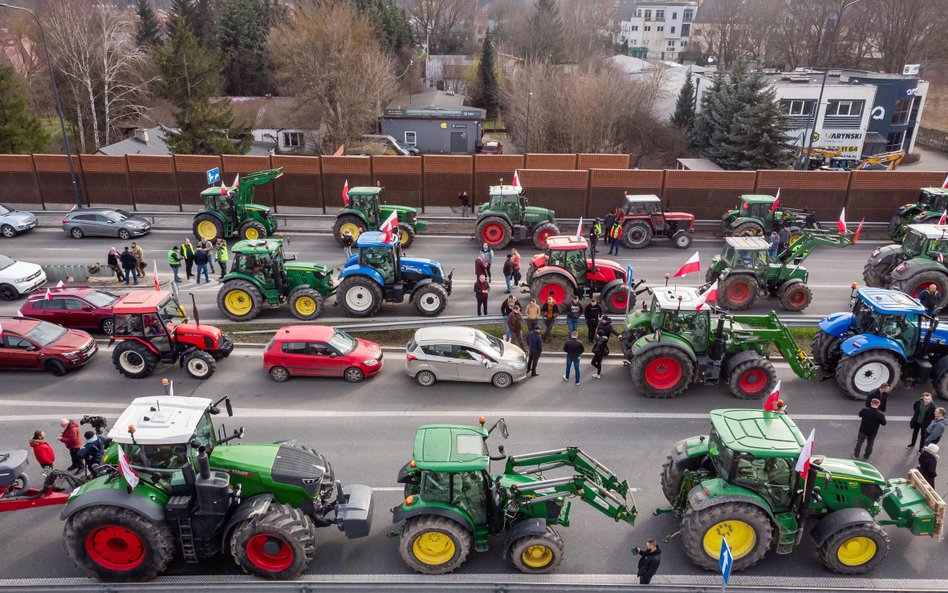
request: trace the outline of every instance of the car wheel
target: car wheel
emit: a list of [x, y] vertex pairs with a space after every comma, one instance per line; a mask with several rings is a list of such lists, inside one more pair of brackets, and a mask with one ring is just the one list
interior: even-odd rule
[[276, 382], [286, 382], [290, 378], [290, 374], [286, 368], [279, 366], [275, 366], [270, 369], [269, 373], [272, 379]]
[[123, 240], [127, 240], [131, 238], [131, 235], [128, 230], [123, 228], [118, 231], [118, 237]]
[[19, 297], [19, 293], [14, 286], [7, 284], [0, 284], [0, 300], [10, 301], [15, 300]]
[[359, 383], [364, 379], [364, 375], [363, 371], [355, 367], [349, 367], [344, 373], [344, 377], [347, 382], [352, 383]]
[[508, 373], [504, 372], [500, 372], [495, 374], [492, 378], [492, 383], [495, 387], [503, 389], [508, 387], [513, 384], [513, 380], [512, 376]]
[[51, 374], [56, 377], [60, 377], [65, 375], [67, 371], [65, 364], [61, 361], [57, 359], [48, 359], [44, 364], [45, 369]]
[[428, 387], [432, 385], [436, 382], [436, 378], [433, 372], [426, 370], [422, 370], [415, 375], [415, 379], [418, 384], [425, 387]]
[[16, 236], [16, 230], [12, 226], [8, 225], [3, 225], [0, 229], [0, 234], [5, 238], [12, 238]]
[[114, 322], [112, 318], [108, 318], [101, 321], [100, 328], [103, 333], [107, 335], [112, 335], [114, 330]]
[[71, 236], [76, 239], [80, 239], [84, 237], [84, 233], [80, 228], [76, 227], [74, 227], [70, 232]]

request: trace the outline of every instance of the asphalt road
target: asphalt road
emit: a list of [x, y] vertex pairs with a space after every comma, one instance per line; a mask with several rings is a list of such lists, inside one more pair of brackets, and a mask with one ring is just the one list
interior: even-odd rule
[[[385, 370], [375, 378], [354, 386], [340, 380], [296, 379], [277, 386], [262, 372], [259, 349], [241, 348], [219, 365], [217, 374], [206, 383], [188, 379], [180, 368], [166, 369], [149, 380], [125, 380], [113, 369], [106, 349], [86, 368], [57, 380], [41, 373], [5, 372], [0, 389], [0, 448], [24, 448], [34, 429], [45, 429], [59, 457], [57, 465], [65, 466], [66, 451], [55, 441], [58, 417], [100, 412], [113, 420], [132, 397], [161, 393], [160, 376], [173, 378], [177, 394], [213, 397], [229, 393], [235, 405], [235, 419], [221, 418], [229, 430], [243, 424], [247, 442], [266, 442], [294, 438], [327, 454], [342, 481], [376, 487], [373, 532], [367, 539], [348, 541], [336, 529], [320, 529], [316, 557], [308, 573], [345, 575], [406, 574], [390, 532], [390, 510], [401, 498], [395, 479], [397, 470], [409, 457], [415, 428], [430, 422], [474, 422], [481, 413], [491, 420], [504, 416], [512, 432], [505, 448], [512, 454], [578, 445], [635, 486], [639, 520], [635, 527], [615, 523], [579, 502], [573, 502], [572, 526], [561, 530], [568, 552], [560, 572], [569, 575], [626, 575], [635, 571], [635, 561], [628, 551], [649, 537], [662, 537], [678, 530], [673, 515], [651, 516], [653, 509], [664, 505], [657, 478], [666, 454], [678, 439], [707, 432], [707, 410], [723, 407], [758, 407], [760, 403], [735, 400], [723, 386], [694, 388], [676, 400], [652, 401], [633, 393], [624, 367], [613, 355], [601, 380], [593, 380], [588, 362], [583, 363], [584, 382], [579, 387], [561, 382], [562, 359], [552, 356], [540, 363], [541, 376], [503, 391], [481, 385], [441, 383], [423, 390], [403, 373], [403, 359], [396, 351], [387, 354]], [[0, 539], [0, 578], [79, 577], [79, 573], [63, 554], [57, 508], [7, 513], [0, 522], [6, 535]], [[842, 398], [833, 382], [805, 382], [795, 377], [784, 363], [777, 366], [791, 414], [804, 433], [816, 427], [816, 455], [849, 456], [857, 428], [858, 404]], [[892, 545], [887, 560], [871, 576], [892, 579], [948, 579], [943, 546], [936, 540], [912, 536], [906, 531], [889, 528]], [[904, 448], [909, 435], [908, 414], [919, 391], [900, 387], [889, 400], [889, 422], [877, 440], [873, 461], [886, 476], [902, 476], [915, 464], [914, 454]], [[745, 574], [780, 577], [828, 577], [808, 539], [792, 556], [770, 556]], [[515, 573], [510, 563], [501, 559], [500, 539], [489, 552], [477, 554], [460, 570], [464, 573]], [[706, 575], [689, 563], [678, 540], [665, 544], [661, 575]], [[228, 557], [194, 566], [175, 561], [171, 574], [233, 575], [239, 572]], [[37, 465], [29, 469], [37, 479]]]
[[[862, 282], [862, 268], [871, 251], [881, 243], [867, 240], [846, 249], [818, 248], [806, 262], [814, 298], [804, 315], [823, 315], [847, 309], [851, 282]], [[118, 239], [98, 238], [72, 239], [58, 229], [41, 227], [13, 239], [0, 241], [0, 252], [16, 259], [43, 264], [86, 264], [98, 261], [104, 265], [109, 246], [123, 247]], [[473, 293], [474, 273], [473, 263], [479, 248], [478, 243], [464, 236], [438, 236], [420, 234], [406, 256], [431, 258], [441, 262], [447, 272], [455, 268], [454, 289], [443, 315], [476, 315], [476, 306]], [[618, 258], [611, 258], [623, 266], [632, 265], [636, 279], [646, 279], [650, 285], [662, 285], [665, 273], [674, 274], [697, 249], [701, 254], [702, 272], [679, 280], [680, 284], [696, 286], [703, 282], [705, 268], [725, 245], [721, 239], [700, 239], [687, 250], [674, 249], [668, 241], [657, 240], [649, 248], [634, 251], [623, 248]], [[343, 263], [343, 251], [329, 234], [290, 234], [291, 240], [285, 251], [296, 254], [299, 261], [312, 261], [338, 267]], [[167, 250], [179, 243], [191, 232], [158, 230], [139, 240], [149, 264], [149, 275], [156, 261], [161, 279], [169, 279], [171, 271], [166, 264]], [[194, 293], [204, 322], [221, 323], [228, 320], [217, 310], [216, 299], [218, 284], [213, 275], [210, 284], [198, 286], [191, 280], [180, 285], [186, 303], [191, 300], [187, 293]], [[503, 298], [504, 280], [501, 272], [504, 256], [499, 251], [494, 258], [490, 312], [497, 315]], [[378, 316], [388, 320], [415, 318], [414, 308], [408, 302], [383, 306]], [[287, 307], [263, 311], [256, 321], [274, 323], [295, 321]], [[336, 298], [330, 298], [321, 320], [336, 323], [347, 319], [341, 306], [332, 306]], [[774, 308], [789, 317], [800, 314], [780, 311], [778, 300], [761, 298], [751, 312], [767, 313]], [[537, 253], [529, 242], [517, 246], [523, 259], [524, 275], [530, 257]], [[14, 314], [19, 306], [16, 302], [0, 302], [0, 315]], [[151, 276], [139, 286], [151, 288]], [[525, 303], [528, 293], [519, 293], [518, 297]], [[607, 247], [601, 246], [601, 257], [606, 258]]]

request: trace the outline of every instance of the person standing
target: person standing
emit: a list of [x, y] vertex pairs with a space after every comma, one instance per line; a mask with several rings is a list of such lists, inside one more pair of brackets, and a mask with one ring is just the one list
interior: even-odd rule
[[571, 301], [564, 307], [567, 318], [568, 336], [578, 331], [579, 320], [583, 312], [583, 308], [578, 296], [574, 294]]
[[489, 243], [484, 242], [480, 251], [483, 256], [487, 271], [487, 277], [488, 281], [492, 281], [491, 271], [491, 267], [494, 255], [493, 251], [488, 244]]
[[935, 444], [931, 444], [924, 447], [919, 454], [919, 459], [917, 469], [926, 480], [932, 488], [935, 488], [935, 480], [937, 476], [936, 468], [937, 468], [939, 446]]
[[600, 219], [597, 218], [590, 228], [589, 237], [590, 254], [594, 254], [598, 252], [597, 246], [599, 238], [602, 233], [602, 225]]
[[937, 407], [934, 412], [934, 416], [933, 420], [925, 430], [925, 439], [922, 446], [926, 446], [930, 444], [937, 444], [943, 436], [946, 425], [948, 422], [945, 417], [945, 409], [942, 407]]
[[220, 268], [220, 278], [222, 281], [227, 273], [227, 263], [229, 259], [228, 247], [226, 241], [222, 238], [217, 238], [215, 257]]
[[776, 261], [778, 256], [778, 250], [780, 242], [779, 235], [776, 230], [772, 230], [769, 241], [769, 248], [768, 253], [771, 261]]
[[608, 338], [614, 335], [620, 336], [621, 332], [613, 326], [611, 319], [608, 315], [603, 315], [600, 320], [596, 332], [597, 337], [600, 336], [605, 336]]
[[602, 317], [602, 308], [599, 306], [596, 298], [592, 298], [584, 310], [584, 317], [586, 321], [588, 343], [593, 344], [595, 340], [596, 331], [601, 317]]
[[137, 264], [137, 273], [138, 277], [144, 279], [146, 275], [145, 270], [144, 253], [141, 247], [135, 242], [131, 242], [130, 252], [135, 256]]
[[539, 326], [535, 325], [530, 331], [527, 337], [529, 352], [527, 364], [527, 370], [531, 373], [530, 377], [535, 377], [539, 375], [537, 372], [537, 366], [539, 358], [543, 350], [543, 339], [541, 335]]
[[63, 431], [58, 439], [66, 447], [70, 454], [72, 462], [67, 471], [82, 469], [81, 458], [77, 455], [82, 445], [82, 443], [79, 432], [79, 423], [75, 420], [62, 418], [59, 423]]
[[209, 273], [216, 273], [213, 264], [214, 257], [213, 256], [213, 247], [210, 242], [202, 238], [197, 247], [197, 250], [202, 250], [206, 252], [208, 257], [207, 258], [208, 262], [207, 264]]
[[[500, 313], [505, 319], [505, 324], [507, 318], [515, 305], [519, 306], [517, 299], [512, 295], [508, 295], [508, 296], [501, 305]], [[511, 331], [509, 326], [507, 326], [504, 338], [508, 341], [510, 340]]]
[[621, 224], [616, 220], [609, 229], [608, 235], [610, 246], [609, 254], [619, 256], [619, 250], [620, 242], [623, 232]]
[[118, 252], [114, 247], [110, 247], [107, 258], [108, 267], [115, 273], [116, 277], [119, 282], [124, 282], [125, 280], [124, 274], [121, 269], [120, 262], [120, 256]]
[[179, 270], [182, 264], [182, 258], [180, 254], [178, 246], [174, 246], [167, 254], [167, 262], [173, 273], [173, 280], [176, 284], [180, 282], [179, 275]]
[[468, 217], [470, 208], [470, 200], [467, 191], [463, 191], [459, 193], [457, 198], [460, 204], [461, 208], [461, 217]]
[[202, 248], [196, 250], [194, 257], [194, 261], [197, 267], [197, 272], [196, 277], [197, 281], [197, 285], [201, 285], [201, 276], [204, 275], [205, 283], [209, 283], [208, 269], [208, 265], [210, 258], [208, 252]]
[[513, 264], [513, 272], [514, 286], [520, 286], [522, 278], [521, 271], [521, 257], [518, 251], [515, 248], [511, 250], [511, 257]]
[[536, 299], [531, 298], [528, 303], [525, 310], [526, 319], [528, 331], [532, 331], [539, 326], [540, 307], [537, 303]]
[[138, 263], [136, 258], [130, 251], [127, 245], [120, 256], [120, 260], [122, 265], [125, 276], [125, 282], [128, 286], [130, 278], [134, 280], [134, 284], [137, 285], [138, 281]]
[[[918, 440], [920, 452], [923, 447], [925, 432], [934, 419], [935, 407], [932, 400], [932, 394], [929, 392], [924, 392], [920, 398], [913, 403], [913, 413], [910, 422], [910, 427], [912, 430], [912, 436], [911, 441], [906, 447], [906, 449], [912, 449]], [[919, 438], [920, 433], [922, 435], [920, 440]]]
[[95, 467], [101, 464], [104, 453], [108, 443], [107, 438], [96, 435], [94, 431], [87, 431], [84, 433], [85, 443], [78, 454], [85, 466], [89, 468], [93, 475], [97, 475]]
[[785, 225], [779, 229], [778, 236], [779, 239], [778, 250], [781, 254], [790, 244], [791, 234], [789, 228]]
[[52, 448], [45, 438], [45, 432], [36, 429], [30, 442], [31, 447], [38, 464], [41, 466], [44, 479], [52, 472], [55, 460], [55, 455]]
[[511, 294], [511, 283], [513, 279], [513, 272], [514, 268], [512, 258], [512, 254], [507, 254], [505, 261], [503, 265], [502, 271], [504, 275], [506, 286], [505, 294]]
[[507, 324], [510, 342], [520, 348], [521, 350], [526, 351], [527, 349], [523, 339], [523, 330], [524, 326], [520, 303], [516, 302], [507, 317]]
[[195, 250], [189, 238], [185, 238], [184, 242], [180, 246], [181, 250], [180, 253], [185, 263], [186, 278], [190, 280], [193, 275], [193, 270]]
[[543, 336], [543, 340], [547, 342], [551, 341], [551, 333], [555, 323], [556, 318], [559, 313], [559, 308], [556, 304], [551, 294], [541, 308], [541, 315], [544, 319], [545, 329]]
[[346, 261], [352, 256], [352, 247], [354, 243], [354, 239], [350, 231], [346, 230], [343, 234], [342, 238], [342, 242]]
[[571, 331], [569, 338], [564, 345], [563, 350], [566, 354], [566, 366], [565, 373], [562, 378], [567, 383], [570, 379], [571, 368], [575, 370], [575, 382], [576, 386], [580, 386], [580, 368], [579, 364], [580, 356], [584, 353], [585, 349], [582, 343], [578, 338], [578, 331]]
[[887, 400], [891, 390], [891, 385], [887, 384], [882, 384], [879, 388], [870, 392], [866, 398], [865, 407], [870, 407], [870, 403], [873, 398], [880, 400], [879, 410], [884, 413], [887, 412]]
[[661, 551], [654, 539], [647, 540], [645, 550], [638, 547], [634, 549], [635, 553], [639, 555], [638, 569], [637, 574], [640, 584], [649, 584], [651, 580], [657, 572], [661, 562]]
[[608, 343], [609, 339], [609, 335], [598, 335], [592, 349], [593, 357], [591, 364], [596, 369], [596, 373], [592, 376], [597, 379], [601, 379], [602, 369], [602, 361], [609, 353]]
[[608, 234], [609, 231], [615, 223], [617, 218], [615, 211], [610, 211], [604, 216], [603, 221], [603, 227]]
[[475, 260], [475, 278], [476, 278], [482, 275], [488, 277], [489, 270], [488, 269], [488, 265], [485, 257], [483, 253], [479, 253]]
[[924, 306], [928, 315], [933, 315], [941, 299], [937, 286], [933, 283], [928, 285], [927, 289], [921, 292], [918, 297], [919, 302]]
[[886, 421], [885, 414], [879, 408], [881, 401], [877, 398], [872, 398], [869, 402], [869, 406], [861, 409], [858, 414], [861, 419], [859, 430], [857, 435], [856, 444], [852, 457], [857, 460], [864, 443], [866, 444], [865, 453], [863, 459], [868, 461], [872, 453], [874, 440], [878, 433], [880, 427], [886, 425]]
[[485, 275], [481, 274], [475, 283], [474, 288], [475, 297], [477, 301], [477, 316], [488, 315], [488, 311], [487, 304], [490, 287]]

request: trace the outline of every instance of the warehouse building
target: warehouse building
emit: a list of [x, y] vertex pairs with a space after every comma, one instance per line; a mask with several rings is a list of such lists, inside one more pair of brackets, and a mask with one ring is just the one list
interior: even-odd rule
[[407, 146], [418, 148], [421, 153], [434, 154], [474, 154], [482, 135], [482, 128], [486, 113], [483, 109], [463, 105], [464, 96], [450, 92], [432, 91], [397, 98], [386, 107], [381, 118], [381, 133], [392, 137]]

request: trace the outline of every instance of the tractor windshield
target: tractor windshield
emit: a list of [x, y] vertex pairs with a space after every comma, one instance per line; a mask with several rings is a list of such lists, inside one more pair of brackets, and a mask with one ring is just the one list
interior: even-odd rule
[[907, 356], [912, 355], [919, 340], [920, 328], [918, 315], [914, 313], [886, 315], [878, 312], [859, 299], [854, 308], [854, 325], [859, 332], [865, 334], [873, 334], [891, 339], [901, 344]]
[[923, 210], [933, 210], [938, 207], [937, 202], [936, 196], [929, 192], [923, 192], [919, 195], [918, 202], [918, 207]]
[[669, 332], [683, 337], [692, 345], [697, 353], [702, 353], [706, 350], [710, 321], [710, 312], [706, 308], [705, 311], [678, 311], [666, 313], [662, 329]]
[[924, 235], [909, 228], [909, 232], [905, 236], [902, 246], [903, 253], [910, 259], [916, 257], [921, 254], [924, 245], [925, 239]]
[[930, 258], [943, 262], [948, 254], [948, 238], [944, 239], [933, 239], [928, 241], [927, 248], [927, 253]]
[[715, 467], [718, 476], [725, 478], [729, 476], [734, 453], [722, 443], [719, 437], [713, 429], [709, 438], [709, 454]]
[[185, 312], [178, 302], [174, 297], [170, 296], [160, 306], [158, 311], [161, 319], [166, 325], [170, 323], [175, 326], [187, 320]]

